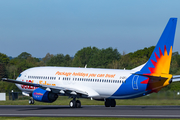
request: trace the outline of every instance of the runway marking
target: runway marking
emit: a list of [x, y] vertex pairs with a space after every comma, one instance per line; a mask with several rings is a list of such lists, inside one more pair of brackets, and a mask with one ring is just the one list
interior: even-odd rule
[[89, 114], [0, 114], [0, 116], [16, 116], [14, 117], [18, 116], [22, 116], [25, 117], [29, 116], [30, 117], [35, 116], [40, 117], [44, 116], [45, 117], [143, 117], [147, 118], [147, 117], [162, 118], [180, 118], [180, 115], [99, 115], [93, 114], [95, 115]]

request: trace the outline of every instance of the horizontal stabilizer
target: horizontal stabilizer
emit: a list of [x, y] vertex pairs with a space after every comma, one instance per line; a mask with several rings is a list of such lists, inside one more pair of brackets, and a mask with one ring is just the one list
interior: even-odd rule
[[147, 77], [150, 79], [157, 80], [167, 80], [168, 78], [169, 77], [164, 77], [160, 76], [156, 75], [158, 76], [153, 75], [149, 75], [141, 74], [136, 74], [135, 72], [135, 76], [136, 75]]
[[180, 81], [180, 75], [173, 75], [172, 80], [172, 82], [176, 82]]

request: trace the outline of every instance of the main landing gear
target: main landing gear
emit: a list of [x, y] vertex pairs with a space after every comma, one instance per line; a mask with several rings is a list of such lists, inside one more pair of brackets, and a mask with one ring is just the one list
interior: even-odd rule
[[34, 99], [32, 98], [29, 99], [29, 104], [34, 104]]
[[115, 107], [116, 106], [116, 102], [115, 99], [105, 99], [105, 107]]
[[73, 98], [74, 99], [69, 102], [69, 106], [72, 108], [80, 108], [81, 107], [81, 103], [80, 100], [75, 100], [77, 99]]

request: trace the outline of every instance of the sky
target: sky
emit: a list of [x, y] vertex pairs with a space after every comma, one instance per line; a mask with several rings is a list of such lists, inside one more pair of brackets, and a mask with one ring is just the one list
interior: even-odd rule
[[[42, 58], [48, 53], [56, 55], [57, 54], [68, 54], [72, 57], [80, 50], [85, 47], [96, 47], [100, 49], [111, 47], [118, 50], [122, 55], [123, 51], [127, 53], [136, 51], [145, 47], [155, 46], [159, 39], [170, 17], [176, 17], [180, 19], [180, 0], [0, 0], [0, 53], [4, 53], [8, 56], [16, 57], [23, 52], [29, 52], [33, 57]], [[177, 25], [174, 45], [173, 52], [180, 52], [180, 26], [178, 21]]]

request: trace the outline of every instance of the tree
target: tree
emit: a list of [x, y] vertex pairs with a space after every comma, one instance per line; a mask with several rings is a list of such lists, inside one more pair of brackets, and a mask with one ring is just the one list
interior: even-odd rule
[[31, 63], [27, 62], [28, 61], [24, 59], [23, 61], [22, 59], [20, 63], [18, 63], [17, 68], [19, 74], [23, 71], [29, 68], [34, 67], [32, 63], [31, 65]]
[[82, 67], [84, 67], [87, 63], [88, 67], [101, 68], [107, 68], [110, 63], [114, 60], [119, 60], [121, 55], [120, 54], [117, 50], [117, 49], [108, 48], [106, 49], [101, 49], [101, 50], [95, 47], [88, 47], [84, 48], [78, 51], [75, 55], [73, 62], [73, 66]]
[[150, 58], [151, 55], [155, 47], [156, 46], [152, 46], [148, 48], [144, 47], [146, 48], [142, 49], [138, 50], [133, 53], [129, 53], [129, 54], [132, 60], [133, 57], [134, 58], [144, 58], [145, 57]]
[[64, 62], [65, 66], [70, 67], [72, 65], [72, 61], [71, 57], [67, 54], [64, 58]]
[[91, 48], [92, 47], [87, 47], [85, 48], [84, 46], [84, 48], [80, 50], [75, 54], [73, 62], [73, 66], [80, 67], [84, 67], [87, 63], [89, 65], [90, 58], [100, 50], [95, 47]]
[[46, 64], [53, 56], [53, 54], [47, 53], [46, 56], [41, 60]]
[[51, 58], [49, 61], [48, 60], [46, 65], [51, 66], [62, 66], [67, 67], [71, 65], [71, 59], [69, 55], [68, 54], [65, 56], [62, 54], [58, 54], [52, 57]]
[[26, 58], [31, 57], [31, 54], [30, 54], [26, 52], [23, 52], [16, 58], [21, 59], [28, 59]]
[[5, 64], [1, 63], [0, 64], [0, 79], [7, 77], [7, 72], [5, 66]]
[[32, 67], [44, 65], [45, 64], [42, 64], [38, 58], [32, 57], [32, 55], [26, 52], [22, 52], [19, 56], [18, 54], [18, 57], [15, 58], [10, 60], [9, 64], [7, 64], [6, 68], [8, 72], [8, 77], [13, 79], [17, 78], [18, 75], [23, 71], [27, 69]]
[[138, 50], [132, 53], [132, 52], [121, 57], [120, 61], [119, 59], [120, 64], [120, 68], [124, 68], [131, 69], [143, 64], [146, 62], [147, 62], [151, 55], [155, 47], [153, 46], [151, 46], [151, 47]]
[[4, 53], [0, 53], [0, 63], [4, 63], [6, 66], [8, 64], [10, 60], [7, 56], [8, 55], [2, 54]]
[[91, 58], [89, 62], [90, 66], [98, 68], [107, 68], [110, 66], [108, 65], [112, 63], [112, 62], [120, 59], [121, 55], [117, 50], [118, 49], [114, 49], [110, 47], [106, 49], [102, 49], [97, 52], [91, 56]]
[[17, 70], [18, 70], [17, 66], [15, 65], [10, 65], [6, 66], [6, 67], [8, 74], [8, 78], [15, 79], [16, 79], [16, 78], [19, 74]]

